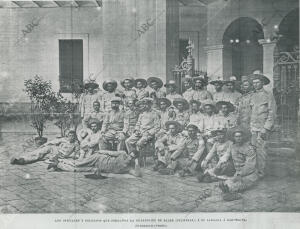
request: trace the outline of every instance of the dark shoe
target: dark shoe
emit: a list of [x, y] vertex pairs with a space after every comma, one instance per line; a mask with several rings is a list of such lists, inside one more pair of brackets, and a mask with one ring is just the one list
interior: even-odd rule
[[50, 163], [47, 168], [47, 170], [50, 170], [52, 167], [55, 171], [57, 168], [57, 164], [55, 163]]
[[184, 170], [180, 170], [178, 173], [180, 177], [185, 177], [186, 174]]
[[17, 158], [12, 158], [10, 162], [11, 164], [24, 165], [25, 163], [25, 162], [24, 158], [16, 159]]
[[238, 193], [234, 192], [232, 193], [227, 193], [223, 194], [223, 200], [226, 201], [231, 201], [238, 200], [242, 198], [242, 195]]
[[167, 168], [162, 169], [158, 170], [158, 172], [162, 175], [174, 175], [174, 170]]
[[228, 193], [229, 191], [228, 187], [229, 186], [225, 185], [224, 181], [220, 181], [219, 183], [219, 187], [223, 193]]
[[16, 164], [17, 163], [17, 159], [14, 157], [12, 157], [10, 161], [11, 164]]
[[95, 174], [88, 174], [84, 175], [86, 177], [84, 178], [95, 179], [105, 179], [108, 177], [102, 176], [100, 173], [99, 175]]
[[159, 167], [159, 164], [157, 163], [153, 166], [152, 170], [154, 171], [158, 171]]
[[205, 174], [203, 178], [202, 182], [206, 183], [210, 183], [214, 182], [214, 181], [210, 175], [209, 174]]

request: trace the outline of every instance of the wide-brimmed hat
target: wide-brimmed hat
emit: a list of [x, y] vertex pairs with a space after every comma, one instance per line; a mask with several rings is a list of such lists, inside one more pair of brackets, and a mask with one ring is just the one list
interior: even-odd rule
[[224, 81], [225, 86], [226, 84], [230, 83], [234, 84], [234, 85], [238, 83], [237, 78], [236, 76], [230, 76], [229, 79]]
[[152, 105], [153, 103], [153, 99], [151, 98], [145, 97], [147, 98], [144, 98], [140, 100], [137, 102], [136, 103], [137, 107], [138, 106], [142, 104], [148, 104]]
[[173, 80], [169, 80], [164, 86], [166, 87], [171, 86], [177, 87], [176, 82]]
[[192, 99], [192, 101], [191, 99], [189, 103], [191, 104], [191, 105], [195, 103], [200, 107], [201, 106], [201, 102], [197, 100]]
[[147, 80], [148, 85], [151, 87], [151, 84], [152, 82], [156, 82], [157, 83], [159, 88], [161, 88], [163, 86], [163, 82], [160, 78], [154, 77], [149, 77]]
[[198, 80], [200, 80], [205, 87], [208, 83], [207, 81], [204, 77], [198, 76], [194, 77], [193, 78], [193, 83], [194, 83]]
[[171, 103], [172, 104], [170, 100], [164, 97], [160, 98], [157, 99], [157, 103], [159, 106], [162, 101], [166, 103], [168, 108], [170, 105], [171, 107]]
[[112, 102], [116, 102], [121, 103], [122, 101], [120, 97], [114, 96], [116, 97], [114, 97], [109, 101]]
[[211, 135], [214, 136], [215, 136], [219, 133], [221, 133], [225, 135], [227, 131], [227, 129], [225, 128], [221, 129], [216, 129], [211, 131]]
[[108, 84], [112, 84], [115, 90], [117, 87], [117, 82], [115, 80], [111, 79], [108, 80], [104, 81], [102, 86], [104, 90], [108, 91], [107, 90], [107, 86]]
[[165, 125], [168, 129], [169, 125], [174, 125], [177, 131], [180, 132], [182, 131], [182, 126], [179, 122], [171, 120], [172, 121], [169, 121], [165, 122]]
[[188, 124], [186, 128], [187, 129], [192, 127], [193, 128], [199, 132], [199, 128], [194, 124]]
[[130, 82], [131, 86], [133, 87], [135, 83], [135, 80], [133, 78], [129, 77], [124, 79], [119, 83], [123, 86], [121, 87], [124, 87], [124, 84], [126, 80]]
[[137, 82], [141, 82], [144, 88], [147, 87], [148, 83], [147, 85], [147, 80], [142, 78], [137, 78], [136, 80], [135, 78], [134, 84], [136, 87], [137, 83]]
[[261, 71], [257, 70], [253, 72], [254, 73], [248, 76], [251, 78], [251, 82], [252, 81], [256, 79], [258, 79], [262, 81], [264, 85], [266, 85], [270, 83], [270, 82], [269, 78], [264, 75]]
[[209, 82], [209, 84], [215, 85], [218, 84], [224, 85], [224, 80], [219, 77], [218, 78]]
[[178, 104], [182, 103], [183, 105], [183, 109], [185, 110], [189, 109], [189, 104], [187, 100], [183, 98], [176, 98], [173, 100], [173, 104], [177, 109]]
[[203, 101], [202, 102], [202, 107], [206, 107], [204, 106], [210, 105], [213, 109], [217, 108], [215, 106], [215, 104], [213, 100], [205, 100]]
[[93, 80], [87, 80], [89, 81], [85, 81], [84, 84], [84, 88], [86, 89], [90, 88], [97, 89], [99, 86], [100, 85]]
[[244, 141], [246, 141], [250, 140], [251, 136], [251, 134], [250, 130], [245, 128], [241, 126], [237, 126], [237, 127], [232, 128], [228, 130], [227, 134], [229, 138], [229, 139], [233, 141], [234, 139], [234, 134], [238, 132], [242, 133], [244, 137]]
[[229, 112], [233, 112], [235, 109], [234, 105], [230, 102], [228, 101], [219, 101], [216, 103], [216, 107], [219, 111], [221, 109], [222, 105], [227, 105]]
[[101, 123], [101, 121], [95, 118], [90, 118], [88, 122], [88, 126], [91, 126], [93, 124], [97, 124], [99, 126]]

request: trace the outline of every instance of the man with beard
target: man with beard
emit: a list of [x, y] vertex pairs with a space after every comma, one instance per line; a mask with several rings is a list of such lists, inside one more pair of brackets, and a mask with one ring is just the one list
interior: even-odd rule
[[175, 81], [173, 80], [171, 80], [165, 84], [166, 90], [167, 88], [167, 93], [166, 98], [170, 100], [172, 102], [175, 100], [173, 99], [182, 98], [182, 95], [178, 94], [176, 90], [177, 86]]
[[216, 106], [219, 112], [218, 112], [217, 116], [218, 124], [218, 128], [221, 129], [225, 129], [223, 128], [229, 129], [234, 127], [237, 126], [237, 116], [233, 113], [235, 109], [232, 103], [225, 101], [220, 101], [218, 102], [217, 102]]
[[237, 124], [247, 129], [250, 129], [250, 120], [251, 110], [250, 103], [251, 97], [253, 93], [253, 88], [252, 83], [250, 77], [246, 76], [242, 76], [241, 79], [241, 84], [242, 96], [238, 99], [237, 106]]
[[114, 146], [115, 142], [117, 142], [117, 150], [124, 150], [125, 148], [125, 135], [123, 130], [124, 128], [124, 112], [120, 110], [121, 99], [118, 97], [112, 97], [114, 98], [110, 98], [111, 102], [111, 111], [107, 113], [104, 119], [104, 120], [101, 131], [103, 137], [100, 143], [100, 149], [106, 150], [110, 149], [115, 147]]
[[209, 92], [204, 88], [207, 84], [205, 79], [201, 77], [195, 77], [194, 79], [193, 77], [194, 84], [192, 100], [196, 100], [202, 103], [205, 100], [212, 100], [212, 96], [210, 92]]
[[250, 144], [249, 139], [251, 135], [250, 131], [241, 127], [237, 127], [232, 130], [230, 135], [234, 143], [231, 148], [231, 152], [232, 158], [234, 165], [236, 171], [233, 177], [219, 183], [220, 188], [224, 194], [223, 197], [224, 200], [229, 201], [240, 199], [242, 195], [238, 194], [238, 193], [246, 190], [256, 184], [259, 177], [258, 172], [256, 168], [256, 153], [254, 147]]
[[250, 125], [252, 136], [251, 143], [256, 147], [257, 155], [257, 165], [259, 176], [262, 177], [264, 176], [264, 172], [267, 154], [265, 147], [269, 134], [272, 129], [274, 125], [275, 120], [276, 108], [275, 100], [272, 93], [264, 90], [263, 86], [269, 84], [270, 80], [259, 71], [255, 71], [252, 75], [250, 75], [254, 89], [254, 92], [250, 100], [251, 113], [250, 120]]
[[125, 142], [128, 152], [131, 153], [138, 155], [145, 146], [150, 141], [154, 139], [155, 135], [156, 134], [157, 134], [160, 129], [160, 121], [158, 113], [151, 108], [152, 104], [153, 104], [153, 100], [149, 98], [145, 98], [142, 100], [137, 102], [137, 105], [142, 113], [140, 114], [133, 133]]
[[191, 124], [186, 127], [188, 135], [178, 147], [170, 156], [170, 159], [168, 163], [167, 168], [160, 169], [158, 173], [165, 175], [170, 175], [174, 174], [176, 170], [179, 170], [181, 176], [189, 175], [193, 175], [196, 173], [196, 169], [204, 152], [205, 148], [205, 144], [203, 139], [199, 137], [198, 132], [198, 127], [192, 124]]
[[183, 138], [181, 134], [179, 133], [182, 131], [182, 127], [179, 122], [173, 121], [167, 121], [165, 124], [167, 131], [162, 137], [158, 138], [155, 144], [155, 150], [156, 148], [155, 157], [155, 165], [153, 168], [154, 172], [160, 169], [165, 168], [171, 155], [174, 151], [178, 149], [178, 147], [182, 144]]
[[185, 99], [181, 98], [178, 98], [173, 101], [174, 108], [175, 107], [176, 107], [175, 112], [176, 116], [174, 120], [180, 123], [183, 127], [184, 129], [189, 123], [190, 119], [188, 110], [189, 108], [189, 104]]

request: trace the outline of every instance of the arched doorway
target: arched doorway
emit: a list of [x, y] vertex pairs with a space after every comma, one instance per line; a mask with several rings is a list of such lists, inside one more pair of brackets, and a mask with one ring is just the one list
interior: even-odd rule
[[274, 52], [274, 94], [278, 108], [277, 112], [278, 116], [278, 119], [282, 126], [284, 131], [284, 135], [289, 136], [294, 133], [298, 117], [299, 101], [299, 87], [300, 89], [299, 80], [299, 8], [296, 8], [285, 16], [279, 25], [274, 26], [274, 30], [278, 33], [277, 39], [278, 39]]
[[225, 77], [229, 77], [231, 75], [235, 75], [238, 79], [243, 75], [247, 75], [258, 69], [263, 70], [263, 51], [262, 47], [258, 42], [259, 39], [263, 39], [264, 35], [262, 27], [256, 20], [248, 17], [241, 17], [232, 22], [227, 28], [224, 33], [222, 42], [224, 46], [223, 59], [224, 63], [223, 68], [223, 72]]

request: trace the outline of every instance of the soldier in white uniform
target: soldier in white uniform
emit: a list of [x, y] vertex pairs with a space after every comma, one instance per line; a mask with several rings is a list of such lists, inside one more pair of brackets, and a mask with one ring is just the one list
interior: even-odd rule
[[105, 91], [103, 94], [102, 103], [101, 101], [102, 106], [102, 110], [107, 113], [107, 112], [111, 111], [111, 100], [116, 96], [121, 97], [119, 98], [124, 97], [124, 95], [121, 91], [117, 89], [118, 83], [114, 80], [111, 79], [109, 80], [104, 81], [102, 86]]
[[218, 128], [221, 129], [229, 129], [237, 126], [237, 116], [234, 112], [235, 108], [232, 103], [225, 101], [220, 101], [216, 103], [217, 110], [219, 111], [217, 115], [218, 123]]
[[178, 94], [176, 90], [177, 88], [176, 82], [173, 80], [168, 81], [165, 85], [165, 86], [167, 90], [166, 98], [168, 99], [172, 102], [175, 100], [173, 99], [182, 98], [182, 95]]
[[192, 99], [194, 91], [193, 88], [193, 81], [191, 77], [185, 77], [183, 81], [183, 85], [184, 91], [182, 95], [184, 99], [186, 99], [189, 103]]
[[211, 95], [213, 95], [213, 99], [215, 103], [216, 103], [220, 101], [224, 101], [224, 94], [225, 94], [223, 90], [221, 89], [223, 89], [224, 81], [221, 79], [216, 79], [218, 80], [214, 80], [209, 83], [212, 84], [214, 86], [215, 90], [215, 92]]
[[240, 93], [236, 90], [238, 85], [238, 82], [235, 76], [231, 76], [230, 79], [224, 82], [225, 86], [224, 90], [224, 96], [223, 100], [226, 101], [230, 102], [235, 106], [237, 106], [238, 99], [241, 97], [241, 93]]
[[201, 102], [201, 103], [206, 100], [212, 100], [212, 96], [211, 93], [206, 90], [205, 87], [207, 84], [206, 80], [204, 78], [198, 77], [194, 77], [193, 80], [194, 83], [192, 99]]
[[138, 101], [143, 99], [144, 98], [149, 97], [149, 91], [146, 90], [147, 85], [147, 81], [146, 80], [142, 78], [137, 78], [139, 79], [135, 79], [135, 87], [137, 98]]

